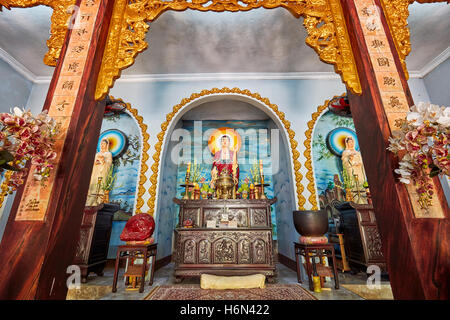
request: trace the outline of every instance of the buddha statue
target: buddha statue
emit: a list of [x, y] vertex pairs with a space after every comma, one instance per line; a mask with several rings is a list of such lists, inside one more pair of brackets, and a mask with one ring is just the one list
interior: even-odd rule
[[237, 152], [230, 150], [230, 143], [231, 141], [229, 135], [223, 135], [221, 138], [221, 149], [214, 154], [214, 156], [211, 173], [211, 188], [216, 189], [216, 183], [218, 178], [222, 173], [223, 170], [227, 170], [232, 176], [233, 181], [236, 187], [238, 185], [239, 177], [239, 168], [237, 160]]
[[364, 190], [364, 185], [366, 178], [362, 158], [360, 152], [355, 150], [355, 142], [353, 138], [349, 136], [345, 138], [345, 149], [342, 153], [342, 162], [343, 168], [347, 173], [351, 177], [354, 179], [354, 186], [351, 191], [359, 191]]
[[95, 155], [94, 164], [91, 176], [86, 206], [96, 206], [103, 202], [103, 196], [102, 198], [103, 191], [100, 184], [103, 184], [107, 178], [110, 169], [112, 165], [112, 155], [109, 149], [109, 141], [106, 139], [102, 139], [100, 146], [100, 151]]

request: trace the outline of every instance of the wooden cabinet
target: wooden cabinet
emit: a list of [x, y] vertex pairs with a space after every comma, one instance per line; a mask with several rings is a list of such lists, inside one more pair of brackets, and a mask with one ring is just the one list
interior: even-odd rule
[[[179, 224], [175, 231], [175, 275], [178, 281], [183, 277], [198, 276], [204, 273], [220, 275], [241, 275], [261, 273], [267, 276], [270, 282], [275, 274], [275, 266], [273, 254], [273, 246], [271, 216], [271, 206], [277, 199], [253, 200], [244, 199], [228, 200], [186, 200], [174, 199], [174, 202], [180, 205], [179, 218]], [[208, 220], [219, 221], [225, 216], [228, 221], [236, 221], [237, 227], [229, 228], [206, 228]], [[182, 228], [182, 222], [188, 218], [193, 219], [194, 228]]]
[[76, 252], [74, 264], [80, 265], [82, 282], [85, 283], [90, 272], [94, 272], [102, 277], [104, 268], [106, 263], [114, 213], [119, 209], [119, 205], [109, 204], [103, 204], [96, 207], [86, 207], [83, 214], [82, 224], [80, 230], [80, 234]]
[[386, 271], [386, 265], [382, 250], [382, 245], [376, 222], [375, 216], [372, 205], [364, 204], [357, 204], [350, 202], [345, 202], [335, 206], [340, 211], [340, 232], [344, 234], [344, 240], [347, 259], [351, 263], [361, 266], [378, 265], [382, 270]]

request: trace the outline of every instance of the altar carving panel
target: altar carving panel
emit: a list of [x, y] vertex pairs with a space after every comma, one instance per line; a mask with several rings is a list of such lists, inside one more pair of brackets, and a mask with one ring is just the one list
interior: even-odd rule
[[184, 241], [184, 251], [183, 262], [186, 263], [195, 263], [196, 261], [195, 257], [196, 257], [195, 251], [196, 245], [195, 241], [191, 239], [189, 240]]
[[253, 249], [254, 250], [253, 255], [253, 263], [265, 263], [266, 261], [266, 253], [265, 246], [266, 246], [265, 242], [261, 239], [257, 239], [254, 244]]
[[218, 264], [227, 263], [237, 263], [236, 254], [236, 243], [234, 243], [231, 239], [227, 238], [223, 238], [215, 241], [214, 246], [214, 263]]
[[372, 260], [381, 259], [383, 259], [382, 246], [381, 240], [377, 227], [373, 226], [366, 226], [362, 228], [363, 232], [363, 236], [366, 238], [367, 248], [368, 258]]
[[207, 240], [201, 240], [199, 243], [199, 263], [204, 263], [208, 264], [211, 263], [211, 243]]
[[251, 212], [252, 226], [266, 226], [267, 224], [267, 212], [266, 208], [255, 208], [257, 209], [252, 209], [250, 210]]
[[251, 263], [250, 250], [250, 243], [248, 239], [242, 239], [244, 240], [240, 240], [238, 246], [238, 263], [240, 264], [244, 264]]
[[[181, 222], [186, 218], [198, 215], [199, 224], [191, 228], [184, 228], [182, 223], [175, 229], [175, 275], [177, 279], [181, 277], [199, 276], [204, 273], [223, 275], [240, 275], [260, 273], [272, 278], [275, 274], [275, 268], [273, 256], [273, 248], [272, 229], [270, 215], [270, 207], [277, 199], [253, 200], [246, 199], [210, 200], [186, 200], [174, 199], [174, 202], [180, 205], [179, 220]], [[238, 227], [205, 228], [206, 221], [220, 219], [226, 216], [230, 221], [237, 220]]]
[[195, 226], [199, 226], [201, 225], [200, 214], [200, 210], [197, 208], [188, 208], [190, 209], [186, 209], [184, 215], [184, 220], [189, 219], [190, 219], [193, 221], [193, 225]]

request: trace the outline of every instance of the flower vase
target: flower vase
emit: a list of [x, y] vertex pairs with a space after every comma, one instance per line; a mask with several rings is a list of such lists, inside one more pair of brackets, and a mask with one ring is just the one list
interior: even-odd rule
[[104, 190], [103, 201], [103, 203], [109, 203], [109, 196], [110, 190]]
[[351, 202], [354, 200], [352, 194], [352, 190], [348, 188], [344, 189], [346, 190], [346, 201]]
[[242, 193], [242, 199], [247, 199], [248, 197], [248, 193], [245, 189]]

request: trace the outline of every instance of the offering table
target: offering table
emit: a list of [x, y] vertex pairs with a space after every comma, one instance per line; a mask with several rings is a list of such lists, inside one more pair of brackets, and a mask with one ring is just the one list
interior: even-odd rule
[[[199, 276], [203, 273], [218, 275], [236, 275], [265, 274], [270, 283], [275, 275], [275, 264], [273, 254], [273, 247], [271, 213], [271, 206], [278, 199], [261, 199], [257, 200], [241, 199], [221, 199], [183, 200], [175, 198], [172, 200], [180, 206], [179, 217], [179, 223], [175, 231], [175, 276], [177, 281], [181, 281], [183, 277]], [[183, 227], [183, 221], [190, 221], [190, 227]]]

